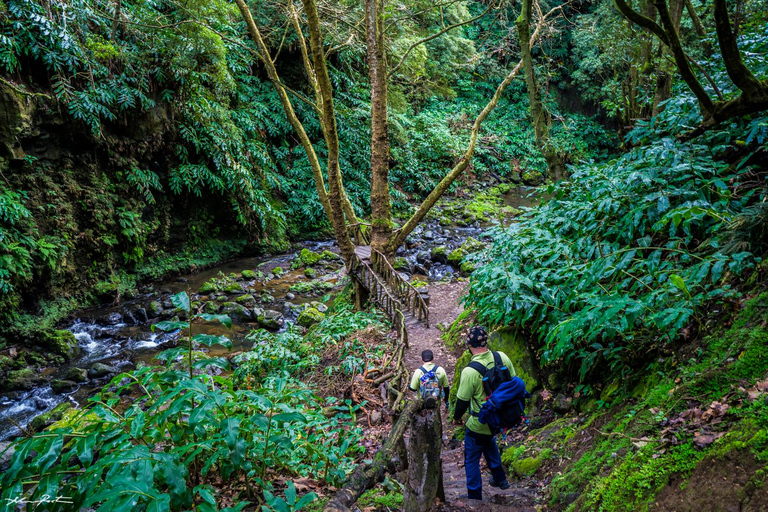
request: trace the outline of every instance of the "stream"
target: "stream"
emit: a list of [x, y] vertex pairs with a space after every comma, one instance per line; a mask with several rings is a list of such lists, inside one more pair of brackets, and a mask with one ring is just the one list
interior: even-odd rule
[[[303, 248], [319, 253], [324, 251], [337, 252], [336, 243], [328, 241], [298, 243], [292, 252], [272, 256], [240, 258], [219, 264], [202, 271], [143, 285], [135, 296], [119, 303], [75, 312], [57, 328], [73, 332], [81, 353], [60, 367], [42, 369], [39, 373], [45, 382], [29, 391], [13, 391], [0, 394], [0, 442], [13, 439], [37, 417], [67, 400], [79, 408], [117, 373], [135, 368], [139, 364], [159, 364], [152, 359], [160, 352], [176, 345], [180, 332], [152, 331], [151, 326], [159, 321], [173, 318], [177, 312], [170, 302], [171, 295], [186, 290], [193, 301], [231, 304], [244, 295], [252, 295], [257, 306], [239, 309], [240, 315], [233, 315], [233, 328], [229, 330], [217, 323], [195, 324], [196, 333], [227, 334], [232, 342], [232, 352], [251, 349], [245, 336], [254, 329], [267, 328], [273, 332], [283, 330], [296, 321], [301, 311], [310, 304], [322, 311], [343, 285], [344, 271], [342, 262], [336, 259], [322, 260], [315, 267], [317, 274], [314, 279], [307, 276], [304, 268], [289, 270], [293, 261]], [[461, 246], [469, 236], [485, 242], [484, 231], [494, 223], [476, 223], [470, 226], [442, 225], [435, 220], [426, 220], [410, 235], [396, 256], [402, 258], [399, 270], [408, 276], [430, 282], [453, 279], [460, 275], [457, 268], [443, 259], [432, 256], [436, 249], [443, 246], [450, 251]], [[241, 289], [234, 293], [198, 293], [203, 284], [222, 275], [235, 274]], [[530, 189], [518, 188], [503, 196], [503, 205], [515, 208], [532, 206], [536, 201], [529, 197]], [[71, 380], [71, 371], [89, 371], [88, 378], [71, 389], [54, 391], [51, 380]], [[328, 283], [318, 290], [297, 290], [295, 285], [310, 282]], [[264, 274], [262, 279], [246, 279], [241, 276], [244, 269]], [[272, 322], [261, 322], [256, 318], [261, 311], [270, 312]], [[226, 349], [213, 347], [209, 350], [214, 355], [226, 354]], [[272, 273], [279, 266], [285, 273]], [[507, 225], [512, 216], [507, 216], [503, 224]]]

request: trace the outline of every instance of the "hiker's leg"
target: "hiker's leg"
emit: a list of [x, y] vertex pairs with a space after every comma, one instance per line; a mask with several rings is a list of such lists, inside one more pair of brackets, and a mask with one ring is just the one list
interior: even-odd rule
[[478, 444], [477, 440], [473, 436], [467, 428], [465, 433], [464, 448], [464, 462], [468, 496], [469, 499], [482, 499], [482, 479], [480, 469], [480, 458], [483, 452], [483, 446]]
[[499, 450], [496, 441], [495, 436], [483, 447], [483, 452], [487, 464], [491, 472], [493, 480], [496, 484], [500, 484], [508, 480], [504, 471]]

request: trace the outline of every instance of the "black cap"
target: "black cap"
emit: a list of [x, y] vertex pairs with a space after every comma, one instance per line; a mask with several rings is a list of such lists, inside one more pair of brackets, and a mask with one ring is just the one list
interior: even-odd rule
[[423, 350], [421, 354], [422, 361], [427, 362], [429, 362], [433, 360], [434, 356], [433, 357], [433, 352], [430, 350]]
[[467, 344], [473, 347], [486, 347], [488, 340], [488, 334], [485, 329], [481, 326], [473, 326], [470, 330], [467, 336]]

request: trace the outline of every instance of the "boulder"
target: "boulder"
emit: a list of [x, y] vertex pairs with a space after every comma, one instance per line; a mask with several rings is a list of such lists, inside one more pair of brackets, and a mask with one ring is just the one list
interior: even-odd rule
[[88, 380], [88, 374], [87, 370], [82, 368], [72, 367], [67, 372], [66, 376], [66, 380], [77, 382], [84, 382]]
[[70, 402], [63, 402], [51, 410], [36, 417], [31, 421], [30, 426], [33, 431], [40, 431], [56, 422], [61, 420], [65, 413], [67, 411], [73, 407]]
[[286, 300], [294, 300], [296, 295], [290, 292], [285, 295]]
[[266, 328], [271, 329], [278, 329], [282, 327], [284, 323], [284, 318], [281, 312], [276, 311], [272, 310], [265, 310], [262, 314], [258, 316], [257, 320], [259, 324]]
[[43, 346], [50, 351], [63, 357], [67, 360], [77, 356], [80, 352], [80, 348], [73, 333], [65, 330], [53, 330], [55, 331], [43, 333], [41, 342]]
[[444, 245], [440, 245], [433, 248], [431, 252], [431, 260], [441, 263], [448, 263], [448, 247]]
[[248, 294], [245, 294], [240, 296], [235, 299], [235, 302], [241, 304], [251, 304], [255, 303], [255, 299], [252, 295]]
[[216, 285], [211, 281], [209, 281], [205, 283], [199, 288], [198, 293], [203, 294], [210, 294], [214, 292], [218, 291]]
[[240, 284], [236, 283], [232, 283], [224, 288], [224, 292], [228, 294], [231, 294], [240, 295], [245, 293]]
[[52, 390], [57, 393], [66, 393], [71, 391], [77, 388], [78, 384], [76, 382], [69, 380], [65, 380], [53, 379], [50, 383]]
[[116, 367], [112, 366], [102, 363], [94, 363], [88, 371], [88, 376], [91, 378], [99, 378], [104, 377], [111, 374], [115, 374], [119, 371]]
[[116, 312], [113, 312], [108, 315], [106, 320], [109, 325], [116, 325], [122, 322], [123, 321], [123, 317], [120, 313]]
[[504, 327], [491, 332], [489, 339], [489, 347], [493, 350], [504, 352], [511, 360], [517, 376], [524, 380], [528, 391], [532, 392], [540, 387], [540, 379], [538, 373], [537, 363], [533, 355], [527, 346], [525, 340], [519, 333], [517, 329], [508, 327]]
[[485, 245], [470, 236], [464, 242], [461, 246], [453, 250], [448, 256], [448, 262], [459, 266], [466, 256], [480, 251], [484, 249]]
[[408, 272], [410, 271], [410, 267], [406, 258], [402, 257], [396, 257], [392, 264], [393, 268], [398, 271]]
[[313, 307], [311, 307], [304, 310], [299, 316], [297, 320], [298, 324], [305, 327], [309, 327], [320, 322], [325, 318], [325, 314], [321, 312], [317, 309]]
[[252, 316], [250, 312], [247, 308], [240, 304], [233, 302], [224, 302], [219, 313], [222, 314], [228, 315], [234, 320], [239, 321], [250, 320]]
[[248, 280], [253, 280], [257, 279], [257, 274], [255, 271], [251, 270], [243, 270], [241, 273], [242, 278]]
[[556, 413], [561, 414], [565, 414], [569, 412], [572, 408], [572, 399], [565, 396], [564, 394], [560, 393], [554, 399], [552, 408]]
[[133, 315], [136, 320], [141, 323], [147, 322], [148, 321], [148, 317], [146, 309], [142, 307], [141, 307], [134, 309]]
[[298, 258], [298, 264], [305, 266], [311, 266], [316, 264], [322, 257], [322, 255], [305, 248], [300, 251]]
[[163, 310], [162, 304], [158, 301], [151, 301], [148, 307], [147, 312], [150, 318], [154, 318], [159, 316]]
[[203, 308], [203, 312], [207, 314], [216, 314], [218, 311], [220, 306], [215, 302], [211, 301], [209, 301], [204, 304]]
[[304, 272], [305, 276], [311, 279], [313, 279], [318, 276], [317, 275], [317, 271], [313, 268], [306, 268]]
[[5, 391], [30, 390], [43, 381], [39, 374], [39, 373], [28, 367], [8, 372], [7, 377], [0, 388]]

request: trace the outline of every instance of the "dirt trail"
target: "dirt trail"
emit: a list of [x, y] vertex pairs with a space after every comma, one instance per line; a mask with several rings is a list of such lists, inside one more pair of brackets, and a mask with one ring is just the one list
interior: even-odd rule
[[[442, 408], [443, 414], [443, 430], [445, 440], [442, 455], [444, 482], [447, 503], [441, 505], [439, 511], [460, 511], [464, 510], [521, 512], [535, 511], [536, 495], [535, 489], [509, 478], [512, 487], [503, 491], [489, 487], [488, 482], [490, 475], [482, 460], [484, 500], [480, 502], [462, 499], [467, 494], [463, 462], [463, 449], [460, 441], [449, 439], [455, 427]], [[410, 347], [405, 351], [405, 362], [410, 374], [421, 366], [421, 352], [427, 348], [434, 352], [436, 364], [446, 369], [451, 385], [453, 382], [456, 357], [442, 342], [440, 330], [435, 327], [439, 324], [450, 325], [463, 310], [460, 299], [465, 290], [466, 283], [446, 283], [430, 285], [430, 328], [422, 324], [412, 325], [408, 329]]]

